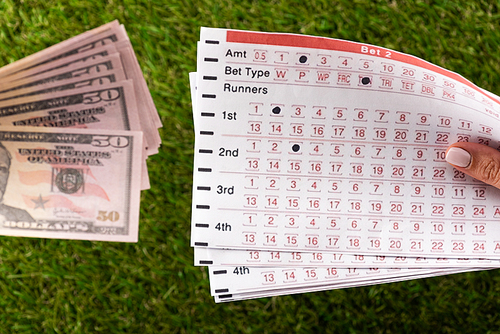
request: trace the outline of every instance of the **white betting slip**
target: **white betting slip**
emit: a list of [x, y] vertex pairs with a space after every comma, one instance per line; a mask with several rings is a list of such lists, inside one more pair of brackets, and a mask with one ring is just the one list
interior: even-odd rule
[[[368, 268], [435, 268], [456, 268], [497, 267], [500, 256], [500, 191], [477, 181], [456, 170], [444, 160], [446, 148], [455, 141], [472, 141], [498, 148], [500, 138], [493, 136], [500, 125], [500, 104], [496, 96], [479, 88], [459, 75], [415, 57], [375, 46], [320, 37], [202, 28], [198, 52], [197, 89], [193, 91], [193, 107], [196, 133], [193, 192], [192, 246], [201, 248], [196, 250], [197, 265], [296, 266], [324, 266]], [[285, 261], [271, 261], [273, 254], [280, 254]], [[305, 260], [292, 262], [294, 254], [301, 254]]]

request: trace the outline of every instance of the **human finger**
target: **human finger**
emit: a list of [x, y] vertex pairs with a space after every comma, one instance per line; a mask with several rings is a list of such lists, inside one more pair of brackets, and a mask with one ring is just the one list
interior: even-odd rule
[[481, 181], [500, 189], [500, 152], [490, 147], [476, 143], [464, 142], [459, 142], [451, 145], [446, 152], [446, 161], [453, 165], [456, 169]]

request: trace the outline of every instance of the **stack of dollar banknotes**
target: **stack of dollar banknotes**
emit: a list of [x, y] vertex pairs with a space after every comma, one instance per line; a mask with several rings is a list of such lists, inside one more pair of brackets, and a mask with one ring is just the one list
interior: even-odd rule
[[133, 242], [138, 241], [140, 191], [149, 188], [146, 158], [157, 152], [161, 141], [158, 131], [161, 123], [124, 26], [114, 21], [5, 66], [0, 69], [0, 234], [14, 236]]

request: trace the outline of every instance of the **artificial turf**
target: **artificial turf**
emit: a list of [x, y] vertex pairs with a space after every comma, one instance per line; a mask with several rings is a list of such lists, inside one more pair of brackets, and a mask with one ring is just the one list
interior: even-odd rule
[[2, 0], [0, 4], [0, 67], [75, 35], [116, 19], [125, 25], [164, 125], [160, 152], [148, 160], [152, 188], [142, 193], [139, 243], [134, 244], [0, 237], [0, 333], [458, 333], [500, 333], [500, 271], [493, 270], [367, 287], [262, 299], [215, 305], [210, 295], [206, 269], [193, 266], [193, 252], [189, 245], [193, 149], [194, 139], [188, 79], [188, 73], [196, 70], [196, 44], [201, 26], [298, 33], [345, 39], [378, 45], [414, 55], [461, 74], [481, 87], [500, 95], [500, 28], [499, 1], [315, 1], [274, 1], [170, 0], [114, 0], [102, 1], [80, 0]]

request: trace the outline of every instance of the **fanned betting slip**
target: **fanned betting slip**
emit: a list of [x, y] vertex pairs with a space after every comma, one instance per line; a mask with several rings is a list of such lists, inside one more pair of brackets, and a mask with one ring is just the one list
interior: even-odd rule
[[456, 141], [470, 141], [499, 148], [500, 98], [479, 88], [461, 76], [413, 56], [371, 45], [313, 36], [202, 28], [198, 51], [197, 73], [191, 75], [195, 141], [191, 244], [195, 249], [195, 265], [209, 265], [211, 291], [217, 302], [385, 283], [462, 272], [496, 268], [500, 266], [500, 191], [463, 174], [444, 161], [447, 147]]

